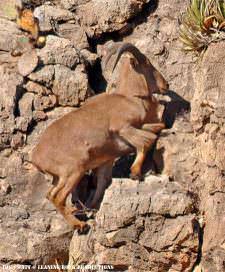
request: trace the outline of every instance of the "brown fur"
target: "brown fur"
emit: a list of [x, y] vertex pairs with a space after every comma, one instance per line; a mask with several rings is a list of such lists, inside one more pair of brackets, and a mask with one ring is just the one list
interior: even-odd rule
[[[130, 61], [128, 57], [123, 60], [123, 67], [120, 71], [119, 84], [119, 88], [123, 90], [129, 88], [134, 83], [134, 85], [143, 83], [144, 81], [139, 79], [141, 78], [136, 75], [133, 79], [134, 74], [130, 66], [130, 62], [132, 62], [134, 70], [140, 74], [142, 74], [146, 82], [145, 82], [152, 91], [152, 93], [157, 93], [159, 92], [163, 94], [167, 91], [169, 87], [168, 82], [164, 78], [160, 72], [154, 67], [146, 56], [139, 51], [136, 47], [129, 43], [123, 43], [115, 43], [109, 45], [108, 53], [105, 55], [102, 67], [105, 69], [112, 55], [116, 54], [114, 62], [112, 66], [112, 70], [113, 72], [120, 58], [124, 52], [128, 52], [132, 54], [131, 60]], [[157, 88], [152, 88], [155, 86]]]
[[[146, 57], [135, 47], [131, 44], [118, 42], [120, 43], [110, 43], [104, 47], [103, 56], [103, 62], [102, 66], [105, 70], [112, 55], [115, 55], [114, 59], [111, 63], [114, 69], [119, 60], [121, 61], [121, 65], [117, 87], [115, 92], [121, 94], [133, 91], [133, 95], [139, 97], [146, 95], [141, 91], [145, 92], [146, 88], [151, 89], [152, 92], [156, 92], [165, 93], [169, 86], [167, 82], [161, 74], [154, 67]], [[110, 162], [106, 166], [102, 166], [94, 172], [100, 172], [106, 174], [94, 178], [97, 179], [97, 185], [96, 196], [91, 202], [90, 198], [86, 203], [89, 208], [96, 208], [103, 197], [105, 190], [111, 182], [110, 178], [112, 175], [113, 160], [110, 168]], [[131, 172], [130, 177], [134, 179], [141, 179], [142, 177], [141, 172], [142, 166], [149, 148], [137, 150], [137, 155], [131, 168]], [[152, 144], [154, 143], [158, 133], [165, 127], [163, 123], [157, 123], [155, 124], [145, 124], [142, 128], [151, 132]], [[161, 115], [158, 111], [158, 102], [152, 96], [152, 101], [150, 115], [155, 113], [155, 117], [149, 116], [149, 119], [156, 122], [161, 122]], [[129, 52], [130, 54], [121, 59], [120, 58], [124, 52]], [[113, 92], [108, 89], [109, 94]]]
[[[161, 88], [157, 85], [154, 71], [152, 71], [150, 79], [146, 78], [145, 68], [138, 64], [134, 64], [135, 59], [131, 59], [126, 65], [121, 67], [119, 83], [116, 92], [109, 94], [106, 93], [98, 95], [91, 99], [79, 109], [64, 116], [49, 126], [43, 134], [38, 145], [34, 149], [32, 157], [32, 161], [42, 172], [52, 174], [57, 185], [49, 191], [47, 196], [70, 224], [76, 228], [82, 229], [86, 224], [75, 218], [72, 213], [77, 209], [66, 205], [66, 198], [79, 183], [87, 170], [94, 169], [99, 169], [99, 176], [105, 175], [100, 171], [103, 166], [110, 167], [115, 159], [134, 150], [137, 150], [137, 158], [131, 168], [132, 175], [139, 175], [145, 155], [156, 139], [155, 133], [160, 130], [165, 126], [159, 121], [157, 113], [158, 104], [152, 95], [153, 90]], [[105, 186], [98, 180], [97, 189], [94, 198], [95, 203]], [[125, 84], [124, 76], [130, 84]]]

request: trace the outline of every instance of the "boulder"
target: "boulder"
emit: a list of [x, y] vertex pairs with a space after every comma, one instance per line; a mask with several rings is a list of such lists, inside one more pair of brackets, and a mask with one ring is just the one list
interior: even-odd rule
[[40, 96], [44, 95], [48, 95], [51, 94], [51, 91], [44, 86], [39, 84], [32, 81], [28, 81], [24, 87], [26, 88], [27, 92], [35, 93], [36, 94]]
[[37, 111], [42, 111], [53, 108], [56, 104], [57, 100], [55, 96], [54, 95], [50, 95], [48, 96], [35, 96], [34, 103], [34, 109]]
[[44, 31], [43, 32], [55, 30], [57, 29], [57, 25], [59, 21], [60, 22], [64, 21], [64, 22], [74, 19], [74, 14], [67, 10], [59, 7], [46, 4], [45, 4], [35, 8], [34, 13], [34, 15], [37, 19], [38, 17], [39, 23], [40, 31]]
[[196, 259], [198, 248], [198, 234], [194, 226], [198, 224], [197, 219], [194, 213], [194, 204], [192, 199], [185, 189], [177, 182], [170, 182], [166, 176], [148, 176], [143, 183], [126, 179], [114, 179], [110, 187], [106, 191], [100, 209], [97, 213], [96, 218], [92, 224], [92, 228], [85, 238], [78, 235], [75, 231], [70, 247], [70, 265], [83, 263], [102, 264], [110, 264], [114, 266], [114, 269], [122, 268], [122, 271], [145, 271], [169, 271], [169, 269], [177, 271], [191, 271], [193, 265]]
[[[0, 17], [0, 50], [5, 51], [9, 51], [13, 50], [16, 46], [19, 39], [23, 39], [23, 35], [22, 31], [19, 30], [15, 22], [12, 22]], [[4, 30], [8, 29], [7, 30], [7, 31]]]
[[68, 68], [64, 66], [60, 65], [55, 65], [55, 76], [52, 91], [58, 98], [58, 101], [59, 105], [66, 106], [77, 106], [88, 97], [90, 93], [89, 88], [87, 74], [86, 76], [84, 64], [83, 66], [82, 64], [76, 67], [75, 71], [71, 70]]
[[[1, 226], [0, 229], [1, 248], [0, 253], [0, 260], [6, 260], [15, 264], [20, 264], [25, 262], [29, 262], [33, 265], [38, 264], [55, 264], [56, 260], [60, 262], [65, 262], [67, 258], [68, 250], [73, 231], [64, 220], [55, 210], [50, 204], [45, 197], [46, 192], [49, 188], [50, 184], [44, 177], [35, 170], [27, 170], [23, 167], [23, 163], [18, 153], [16, 156], [12, 154], [7, 159], [7, 163], [4, 164], [5, 174], [6, 178], [0, 181], [1, 187], [1, 192], [0, 196], [1, 200], [0, 217]], [[14, 170], [10, 169], [14, 164]]]
[[47, 87], [51, 87], [53, 78], [54, 76], [55, 70], [53, 65], [48, 65], [40, 67], [35, 71], [33, 72], [27, 77], [31, 80], [35, 82], [45, 86]]
[[193, 191], [192, 181], [195, 179], [199, 169], [198, 162], [198, 157], [195, 151], [195, 137], [193, 133], [193, 129], [190, 123], [190, 114], [186, 114], [178, 117], [173, 125], [173, 127], [162, 132], [156, 144], [153, 156], [157, 171], [166, 175], [169, 176], [171, 180], [179, 180], [185, 186], [189, 187], [190, 190]]
[[9, 0], [6, 2], [2, 1], [1, 3], [0, 1], [0, 17], [6, 19], [11, 20], [15, 20], [17, 14], [15, 6], [16, 3], [18, 3], [18, 0]]
[[39, 51], [38, 55], [43, 64], [47, 65], [56, 64], [60, 64], [66, 66], [70, 68], [73, 68], [80, 62], [78, 53], [71, 42], [67, 39], [61, 38], [51, 35], [50, 34], [47, 38], [45, 47]]
[[27, 118], [31, 116], [32, 116], [33, 102], [34, 98], [34, 94], [30, 93], [24, 93], [22, 97], [20, 99], [18, 103], [19, 107], [19, 115], [26, 118], [27, 116]]
[[58, 33], [60, 36], [61, 37], [70, 40], [74, 47], [80, 49], [89, 49], [90, 46], [89, 45], [88, 41], [87, 36], [84, 29], [79, 25], [71, 23], [64, 23], [58, 26]]
[[19, 74], [25, 77], [27, 76], [35, 70], [38, 64], [38, 57], [35, 49], [31, 50], [29, 50], [22, 55], [19, 59], [18, 64], [18, 70]]
[[127, 25], [127, 21], [132, 18], [139, 13], [142, 9], [143, 5], [149, 2], [149, 0], [121, 0], [117, 1], [111, 0], [101, 1], [103, 0], [94, 1], [92, 0], [83, 5], [79, 5], [76, 9], [76, 15], [81, 23], [81, 24], [86, 30], [88, 36], [93, 37], [99, 37], [102, 33], [118, 31]]

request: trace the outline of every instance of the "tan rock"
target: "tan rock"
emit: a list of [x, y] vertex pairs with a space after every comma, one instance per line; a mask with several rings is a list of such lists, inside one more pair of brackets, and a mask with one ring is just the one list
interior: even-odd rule
[[76, 13], [82, 25], [86, 30], [89, 36], [96, 37], [100, 36], [103, 32], [111, 32], [119, 30], [123, 28], [127, 24], [127, 20], [133, 17], [139, 13], [145, 3], [149, 2], [149, 0], [143, 0], [135, 1], [127, 0], [129, 1], [123, 0], [115, 1], [111, 0], [103, 1], [90, 1], [86, 4], [78, 6], [76, 10]]
[[26, 90], [29, 92], [37, 94], [40, 96], [43, 95], [48, 95], [52, 92], [50, 90], [46, 88], [46, 87], [34, 82], [30, 81], [29, 80], [25, 86]]
[[[166, 269], [173, 269], [179, 271], [191, 271], [193, 265], [195, 261], [198, 248], [198, 235], [193, 228], [193, 225], [196, 221], [191, 198], [187, 196], [184, 188], [175, 182], [171, 182], [164, 176], [160, 177], [150, 176], [140, 185], [137, 181], [114, 179], [112, 184], [106, 191], [100, 209], [97, 214], [91, 230], [85, 238], [79, 237], [75, 232], [71, 243], [70, 260], [70, 264], [74, 264], [73, 261], [74, 256], [80, 256], [80, 258], [76, 258], [76, 264], [84, 262], [100, 264], [105, 263], [111, 264], [115, 267], [123, 267], [135, 271], [166, 271]], [[161, 207], [158, 203], [164, 203]]]
[[54, 66], [52, 65], [48, 65], [41, 67], [41, 68], [34, 72], [29, 75], [28, 78], [33, 81], [38, 83], [47, 87], [50, 87], [52, 84], [52, 80], [54, 76], [55, 71], [54, 70]]
[[59, 64], [64, 65], [71, 68], [76, 66], [79, 62], [79, 56], [77, 51], [74, 47], [72, 43], [67, 39], [56, 37], [58, 36], [49, 35], [47, 38], [45, 47], [40, 50], [38, 54], [42, 62], [47, 65], [54, 64]]
[[88, 78], [84, 71], [85, 71], [84, 65], [78, 65], [75, 70], [76, 71], [73, 71], [66, 67], [61, 65], [55, 65], [55, 75], [52, 92], [58, 97], [58, 101], [59, 105], [66, 106], [77, 106], [88, 97], [90, 93], [89, 90]]
[[56, 104], [57, 100], [56, 102], [56, 97], [54, 95], [51, 95], [47, 96], [35, 96], [34, 101], [34, 109], [37, 111], [41, 111], [53, 108]]
[[26, 76], [27, 76], [34, 71], [38, 64], [38, 57], [35, 49], [33, 50], [28, 51], [22, 55], [19, 59], [18, 64], [18, 70], [21, 75], [25, 77]]
[[69, 11], [55, 6], [49, 5], [45, 4], [47, 5], [42, 5], [34, 10], [34, 15], [39, 21], [40, 30], [43, 31], [50, 31], [54, 29], [59, 21], [67, 21], [73, 19], [74, 19], [74, 14]]

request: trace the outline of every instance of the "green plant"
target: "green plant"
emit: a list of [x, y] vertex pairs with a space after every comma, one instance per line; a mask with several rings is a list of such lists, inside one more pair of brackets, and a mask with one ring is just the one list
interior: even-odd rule
[[225, 39], [225, 0], [191, 0], [190, 4], [185, 13], [181, 18], [181, 22], [179, 34], [181, 40], [183, 44], [183, 49], [186, 51], [191, 51], [200, 52], [206, 49], [211, 42], [213, 42]]

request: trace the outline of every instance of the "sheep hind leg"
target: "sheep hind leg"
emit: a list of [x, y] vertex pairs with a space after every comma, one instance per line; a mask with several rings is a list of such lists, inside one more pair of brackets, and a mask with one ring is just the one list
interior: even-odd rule
[[60, 180], [58, 176], [53, 176], [53, 181], [52, 183], [53, 185], [49, 190], [46, 195], [46, 198], [51, 201], [52, 200], [54, 199], [56, 195], [61, 189], [62, 187], [63, 189], [64, 183], [64, 178], [62, 181], [62, 179]]
[[[56, 196], [61, 189], [65, 186], [66, 179], [59, 179], [59, 177], [55, 176], [53, 178], [53, 185], [49, 190], [46, 196], [46, 198], [52, 202], [53, 202], [56, 197]], [[69, 212], [70, 209], [71, 213], [73, 213], [78, 210], [75, 206], [71, 206], [67, 208]]]
[[100, 202], [104, 195], [105, 190], [110, 184], [112, 180], [112, 170], [114, 161], [113, 160], [105, 163], [96, 169], [96, 173], [95, 174], [97, 177], [97, 187], [94, 195], [92, 199], [88, 199], [87, 202], [87, 206], [93, 209], [98, 207]]
[[73, 206], [66, 205], [66, 200], [68, 196], [72, 191], [78, 184], [83, 176], [83, 173], [79, 172], [80, 171], [75, 171], [73, 174], [66, 179], [61, 177], [60, 176], [58, 184], [56, 187], [58, 186], [58, 190], [54, 197], [54, 198], [51, 199], [51, 202], [55, 205], [56, 209], [60, 212], [69, 224], [76, 229], [83, 230], [84, 230], [87, 225], [86, 223], [79, 220], [75, 217], [74, 218], [73, 212], [76, 212], [78, 209], [75, 207], [71, 207]]

